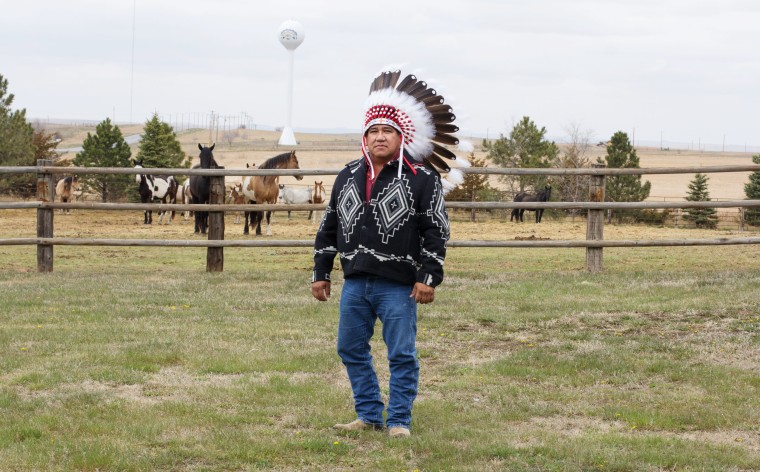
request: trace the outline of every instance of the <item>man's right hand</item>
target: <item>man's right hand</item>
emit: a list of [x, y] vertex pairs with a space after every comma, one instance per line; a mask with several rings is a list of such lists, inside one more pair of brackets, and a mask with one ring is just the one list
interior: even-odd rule
[[331, 285], [329, 281], [317, 281], [312, 283], [311, 288], [312, 293], [313, 297], [320, 301], [327, 301], [330, 296], [330, 291]]

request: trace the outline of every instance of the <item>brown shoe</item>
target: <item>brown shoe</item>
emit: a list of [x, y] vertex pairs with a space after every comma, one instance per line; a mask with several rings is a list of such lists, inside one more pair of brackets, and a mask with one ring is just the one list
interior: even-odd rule
[[343, 424], [335, 424], [333, 428], [344, 431], [359, 431], [371, 429], [382, 429], [382, 425], [375, 425], [367, 423], [360, 419], [357, 419], [349, 423]]
[[390, 438], [407, 438], [411, 436], [410, 430], [407, 428], [399, 426], [395, 426], [390, 428], [389, 433]]

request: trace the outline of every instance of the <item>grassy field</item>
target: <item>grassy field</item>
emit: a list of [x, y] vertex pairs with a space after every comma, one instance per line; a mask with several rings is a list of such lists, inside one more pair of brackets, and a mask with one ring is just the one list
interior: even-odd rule
[[[225, 272], [205, 274], [205, 249], [84, 247], [55, 247], [55, 272], [37, 275], [34, 246], [0, 246], [0, 470], [205, 470], [559, 471], [760, 470], [760, 250], [757, 246], [606, 249], [604, 274], [586, 274], [584, 249], [450, 249], [446, 277], [433, 305], [420, 307], [419, 340], [421, 379], [410, 440], [391, 440], [379, 432], [337, 434], [330, 426], [354, 418], [349, 384], [335, 351], [339, 289], [328, 303], [315, 302], [309, 294], [310, 250], [303, 248], [225, 249]], [[56, 218], [56, 236], [87, 237], [194, 238], [189, 222], [180, 220], [170, 227], [144, 227], [141, 213], [76, 212]], [[511, 225], [499, 220], [477, 225], [456, 219], [451, 228], [454, 239], [535, 237], [557, 239], [583, 237], [584, 222]], [[606, 239], [736, 237], [730, 232], [608, 226]], [[4, 211], [0, 216], [0, 238], [34, 235], [34, 212]], [[298, 212], [291, 221], [275, 215], [274, 239], [305, 239], [316, 231]], [[376, 339], [373, 347], [379, 376], [388, 394], [384, 344]], [[228, 218], [228, 240], [243, 231]]]

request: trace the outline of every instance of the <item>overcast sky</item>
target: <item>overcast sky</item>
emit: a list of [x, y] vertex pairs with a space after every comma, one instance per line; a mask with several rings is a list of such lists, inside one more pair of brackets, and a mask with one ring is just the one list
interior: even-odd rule
[[4, 0], [0, 20], [0, 70], [15, 97], [14, 108], [26, 108], [28, 118], [58, 118], [144, 122], [156, 111], [163, 117], [214, 112], [230, 115], [246, 113], [261, 125], [283, 126], [287, 115], [288, 52], [278, 41], [278, 27], [289, 18], [299, 21], [305, 29], [305, 42], [296, 50], [292, 124], [295, 129], [359, 129], [362, 116], [361, 106], [372, 78], [384, 65], [404, 63], [439, 90], [454, 105], [463, 136], [507, 133], [525, 115], [555, 138], [561, 138], [573, 122], [603, 141], [620, 129], [639, 141], [726, 144], [760, 146], [760, 2], [753, 0], [469, 0], [303, 1], [201, 0]]

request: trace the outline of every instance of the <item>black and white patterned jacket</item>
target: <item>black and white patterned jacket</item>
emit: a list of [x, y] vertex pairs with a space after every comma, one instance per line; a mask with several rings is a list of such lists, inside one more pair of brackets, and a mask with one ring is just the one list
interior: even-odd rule
[[367, 163], [365, 159], [359, 159], [346, 165], [336, 178], [326, 210], [315, 240], [313, 281], [329, 280], [335, 256], [338, 252], [345, 278], [360, 274], [376, 275], [411, 285], [418, 281], [434, 287], [443, 281], [443, 265], [450, 231], [448, 215], [445, 209], [440, 178], [436, 172], [421, 165], [414, 165], [416, 175], [406, 164], [398, 179], [398, 161], [394, 160], [383, 168], [373, 186], [369, 204], [365, 199]]

